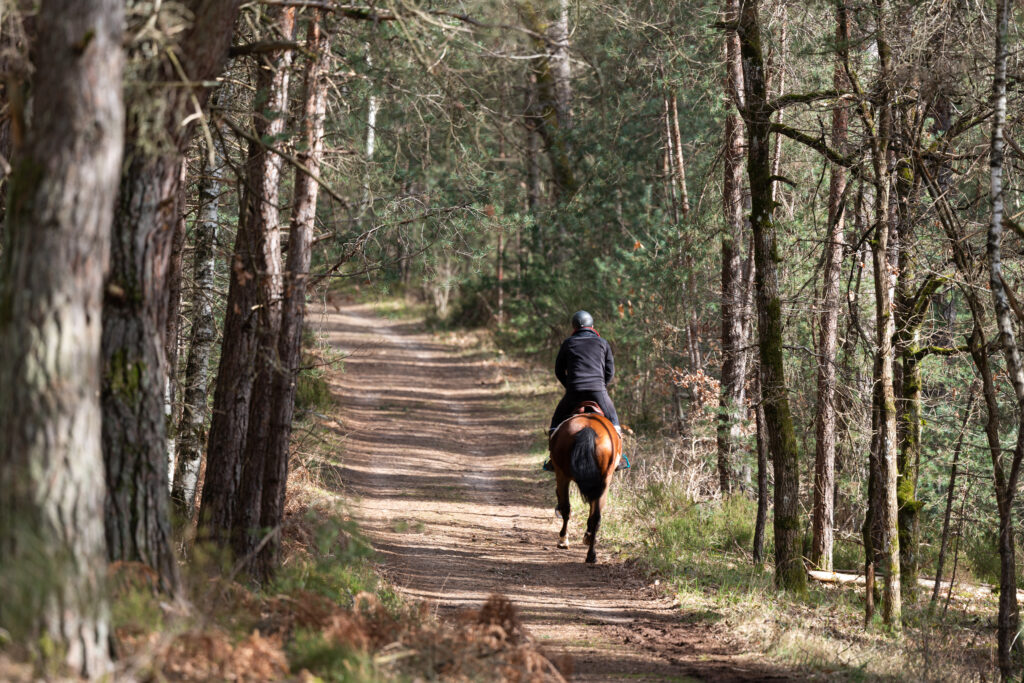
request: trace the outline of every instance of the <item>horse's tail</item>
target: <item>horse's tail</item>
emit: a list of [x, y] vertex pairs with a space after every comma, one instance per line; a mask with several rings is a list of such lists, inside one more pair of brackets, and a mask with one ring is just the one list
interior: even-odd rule
[[606, 489], [606, 481], [598, 466], [596, 455], [596, 433], [591, 427], [585, 427], [576, 434], [570, 457], [570, 469], [572, 477], [576, 482], [583, 498], [589, 502], [599, 499]]

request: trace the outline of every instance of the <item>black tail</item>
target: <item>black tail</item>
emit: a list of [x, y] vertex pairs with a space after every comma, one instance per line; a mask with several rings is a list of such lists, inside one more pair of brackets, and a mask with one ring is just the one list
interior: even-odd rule
[[605, 479], [598, 467], [596, 457], [596, 433], [591, 427], [586, 427], [577, 433], [570, 457], [570, 469], [572, 478], [577, 484], [583, 498], [589, 502], [596, 500], [604, 493], [606, 486]]

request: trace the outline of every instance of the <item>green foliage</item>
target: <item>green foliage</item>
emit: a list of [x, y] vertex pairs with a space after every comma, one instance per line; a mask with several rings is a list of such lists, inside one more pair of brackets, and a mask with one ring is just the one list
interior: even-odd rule
[[969, 562], [970, 570], [976, 580], [993, 585], [998, 586], [1000, 582], [1000, 556], [998, 550], [998, 538], [995, 532], [986, 530], [979, 534], [968, 537], [962, 551]]
[[160, 605], [160, 597], [154, 593], [151, 587], [143, 586], [127, 586], [122, 590], [118, 591], [115, 598], [111, 603], [111, 625], [115, 631], [119, 629], [131, 633], [141, 633], [149, 631], [160, 631], [164, 629], [165, 622], [163, 612]]
[[[700, 584], [709, 580], [727, 590], [747, 590], [753, 585], [760, 586], [771, 579], [763, 570], [747, 565], [753, 537], [757, 503], [744, 495], [736, 495], [721, 501], [695, 502], [686, 498], [678, 486], [655, 482], [632, 501], [637, 518], [652, 520], [648, 533], [642, 539], [643, 559], [658, 573], [682, 585]], [[770, 523], [766, 533], [766, 554], [772, 553]], [[738, 566], [735, 561], [740, 558], [746, 566]]]
[[323, 681], [360, 683], [384, 679], [374, 666], [372, 656], [359, 650], [343, 646], [327, 638], [319, 631], [307, 629], [298, 629], [293, 635], [286, 649], [291, 667], [295, 671], [306, 669]]
[[833, 566], [838, 571], [844, 571], [861, 572], [865, 562], [864, 551], [863, 545], [845, 537], [834, 538], [833, 555]]
[[296, 410], [309, 410], [326, 413], [334, 406], [334, 400], [327, 382], [326, 373], [321, 367], [304, 367], [298, 374], [296, 382], [295, 404]]
[[341, 521], [340, 517], [310, 511], [306, 522], [312, 527], [314, 546], [309, 557], [303, 561], [288, 564], [280, 570], [268, 588], [269, 593], [291, 593], [297, 591], [305, 591], [318, 594], [335, 604], [351, 607], [360, 593], [374, 594], [387, 609], [396, 610], [401, 607], [401, 598], [391, 587], [381, 581], [372, 564], [372, 549], [359, 533], [354, 523]]

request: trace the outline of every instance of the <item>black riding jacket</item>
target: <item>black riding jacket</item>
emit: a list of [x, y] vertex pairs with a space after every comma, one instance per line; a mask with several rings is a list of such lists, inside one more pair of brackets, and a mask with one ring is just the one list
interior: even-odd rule
[[556, 358], [555, 369], [556, 377], [568, 391], [604, 390], [614, 377], [614, 360], [610, 345], [591, 328], [581, 328], [564, 341]]

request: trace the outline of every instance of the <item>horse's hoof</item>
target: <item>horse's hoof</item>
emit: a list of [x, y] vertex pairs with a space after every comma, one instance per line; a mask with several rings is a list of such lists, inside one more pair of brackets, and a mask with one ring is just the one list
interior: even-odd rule
[[563, 540], [559, 540], [557, 547], [561, 549], [568, 549], [569, 547], [567, 541]]
[[588, 532], [584, 534], [582, 541], [584, 545], [589, 545], [591, 542], [591, 534]]
[[589, 564], [596, 564], [597, 560], [596, 554], [594, 553], [589, 553], [586, 558], [585, 562]]

